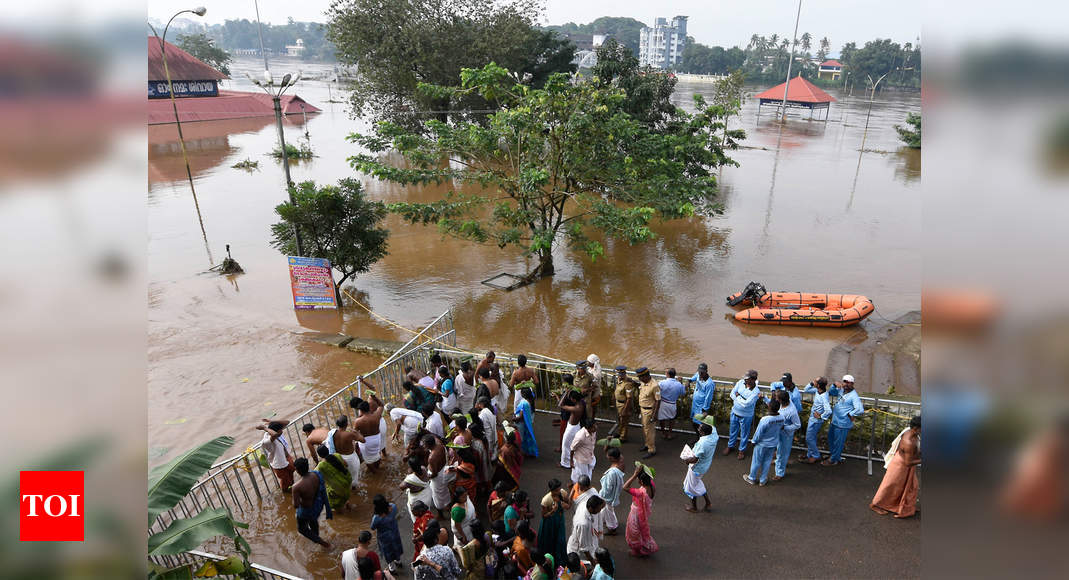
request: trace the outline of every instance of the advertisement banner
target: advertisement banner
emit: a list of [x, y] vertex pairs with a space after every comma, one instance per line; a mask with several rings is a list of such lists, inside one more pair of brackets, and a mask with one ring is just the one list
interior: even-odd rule
[[294, 305], [294, 309], [333, 309], [337, 308], [334, 285], [330, 263], [328, 259], [288, 256], [288, 260]]

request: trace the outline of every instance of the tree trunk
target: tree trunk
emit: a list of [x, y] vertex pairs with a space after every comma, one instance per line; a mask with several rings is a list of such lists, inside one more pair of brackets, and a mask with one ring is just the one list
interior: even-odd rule
[[548, 277], [554, 275], [555, 271], [552, 254], [551, 250], [541, 250], [539, 253], [539, 266], [535, 271], [536, 277], [541, 278]]

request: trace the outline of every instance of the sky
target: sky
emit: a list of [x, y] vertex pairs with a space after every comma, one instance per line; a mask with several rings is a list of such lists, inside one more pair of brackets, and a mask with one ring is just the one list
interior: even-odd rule
[[[628, 16], [651, 25], [656, 17], [688, 16], [688, 31], [700, 44], [745, 47], [752, 34], [791, 36], [797, 9], [797, 0], [763, 0], [758, 3], [748, 0], [691, 0], [660, 2], [632, 0], [587, 0], [583, 2], [564, 0], [547, 0], [544, 24], [587, 23], [601, 16]], [[836, 0], [811, 0], [803, 3], [798, 35], [808, 30], [816, 40], [828, 36], [835, 53], [844, 42], [854, 41], [859, 43], [876, 38], [890, 38], [898, 42], [915, 42], [920, 35], [924, 3], [919, 0], [880, 1]], [[228, 19], [255, 18], [254, 0], [148, 0], [148, 16], [164, 21], [179, 10], [203, 4], [208, 11], [203, 20], [212, 25]], [[285, 23], [290, 16], [299, 21], [326, 21], [325, 12], [331, 0], [304, 0], [297, 2], [278, 0], [258, 0], [262, 22]]]
[[[901, 43], [921, 37], [926, 47], [1021, 37], [1063, 47], [1069, 43], [1065, 30], [1069, 19], [1069, 3], [1052, 0], [1017, 0], [1011, 5], [995, 0], [962, 0], [925, 2], [921, 0], [804, 0], [798, 34], [807, 31], [817, 38], [828, 36], [835, 54], [844, 42], [889, 38]], [[690, 34], [703, 44], [724, 46], [745, 45], [752, 34], [791, 36], [797, 4], [795, 0], [678, 0], [656, 2], [633, 0], [547, 0], [544, 23], [559, 24], [571, 21], [585, 24], [600, 16], [629, 16], [650, 24], [658, 16], [688, 15]], [[144, 4], [122, 0], [51, 0], [44, 2], [6, 2], [0, 30], [61, 29], [65, 26], [87, 26], [110, 21], [143, 21], [146, 16], [164, 21], [177, 11], [203, 5], [209, 10], [203, 21], [212, 24], [238, 18], [254, 18], [253, 0], [147, 0]], [[331, 0], [258, 0], [264, 22], [284, 23], [288, 17], [304, 21], [323, 21]]]

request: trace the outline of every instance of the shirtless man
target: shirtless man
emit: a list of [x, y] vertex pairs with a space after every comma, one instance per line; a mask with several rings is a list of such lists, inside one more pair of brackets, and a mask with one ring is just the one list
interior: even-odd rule
[[303, 457], [295, 461], [296, 472], [302, 477], [292, 488], [293, 501], [296, 513], [298, 532], [310, 540], [329, 550], [332, 545], [320, 537], [318, 518], [325, 506], [327, 513], [327, 519], [332, 519], [333, 515], [323, 486], [322, 477], [317, 471], [309, 471], [309, 464], [307, 459]]
[[362, 440], [359, 445], [360, 454], [363, 460], [373, 471], [378, 469], [381, 459], [381, 454], [384, 444], [381, 429], [381, 421], [383, 417], [384, 405], [375, 393], [374, 386], [361, 376], [357, 379], [369, 389], [367, 393], [369, 400], [360, 401], [357, 409], [358, 415], [353, 424], [353, 429], [361, 434]]
[[316, 457], [316, 451], [318, 447], [324, 443], [329, 432], [326, 428], [315, 428], [313, 424], [307, 423], [301, 428], [306, 437], [306, 444], [310, 452], [310, 457]]
[[451, 495], [449, 489], [449, 472], [445, 469], [447, 462], [446, 448], [434, 435], [429, 434], [424, 436], [421, 442], [422, 446], [428, 453], [427, 471], [430, 476], [430, 485], [433, 495], [433, 503], [438, 512], [440, 518], [444, 518], [444, 510], [451, 506]]
[[[380, 417], [379, 425], [380, 433], [385, 437], [389, 432], [388, 424], [386, 420], [386, 416], [389, 412], [388, 408], [384, 410], [382, 417]], [[353, 409], [355, 413], [359, 413], [359, 411], [361, 404], [364, 400], [359, 397], [352, 397], [348, 405]], [[389, 445], [384, 443], [381, 447], [381, 453], [383, 457], [388, 457], [389, 455], [388, 451]]]
[[488, 351], [486, 354], [484, 359], [477, 365], [476, 370], [477, 376], [481, 370], [485, 368], [489, 369], [494, 362], [496, 358], [496, 354], [492, 351]]
[[523, 354], [517, 355], [517, 362], [518, 368], [513, 371], [509, 383], [514, 393], [514, 411], [521, 397], [521, 393], [518, 385], [526, 381], [531, 381], [536, 387], [540, 384], [537, 375], [534, 371], [526, 366], [527, 362], [527, 357]]
[[[492, 369], [488, 366], [480, 368], [477, 372], [478, 378], [480, 385], [476, 391], [476, 400], [486, 397], [494, 401], [500, 393], [500, 387], [497, 381], [492, 378]], [[495, 408], [494, 410], [496, 415], [498, 410]]]
[[361, 458], [357, 443], [363, 442], [364, 438], [362, 434], [356, 431], [348, 431], [349, 421], [348, 416], [343, 415], [336, 420], [337, 427], [329, 432], [324, 442], [330, 453], [339, 453], [346, 462], [352, 477], [352, 488], [356, 489], [359, 483], [359, 479]]

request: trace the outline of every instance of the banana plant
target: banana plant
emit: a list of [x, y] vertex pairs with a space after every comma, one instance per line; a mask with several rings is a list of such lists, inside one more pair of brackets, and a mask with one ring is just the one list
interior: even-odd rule
[[[233, 556], [221, 562], [208, 563], [195, 572], [189, 564], [169, 569], [154, 564], [150, 565], [148, 578], [160, 580], [215, 575], [218, 566], [223, 566], [229, 573], [244, 577], [254, 577], [248, 559], [252, 549], [237, 528], [248, 528], [248, 524], [236, 521], [227, 508], [208, 508], [191, 517], [174, 520], [162, 531], [150, 535], [148, 539], [148, 556], [179, 554], [196, 548], [209, 539], [224, 536], [233, 540], [240, 556]], [[166, 464], [153, 469], [148, 478], [148, 525], [152, 525], [162, 513], [174, 507], [190, 492], [197, 481], [209, 470], [216, 459], [234, 444], [234, 438], [221, 436], [188, 451]]]

